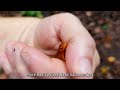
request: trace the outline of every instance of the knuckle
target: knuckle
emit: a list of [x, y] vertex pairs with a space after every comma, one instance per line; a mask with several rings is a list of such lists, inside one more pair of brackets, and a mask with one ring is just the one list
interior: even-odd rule
[[29, 48], [28, 47], [24, 47], [21, 51], [20, 55], [21, 57], [25, 54], [27, 53]]
[[67, 17], [69, 20], [78, 19], [79, 21], [79, 18], [73, 14], [71, 13], [62, 13], [61, 16], [65, 18], [65, 21]]
[[70, 16], [74, 17], [75, 15], [71, 13], [66, 12], [68, 13], [64, 13], [62, 14], [67, 16], [68, 17], [72, 17]]

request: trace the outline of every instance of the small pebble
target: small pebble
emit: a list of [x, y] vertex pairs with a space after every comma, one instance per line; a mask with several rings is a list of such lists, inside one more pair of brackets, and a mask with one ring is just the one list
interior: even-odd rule
[[89, 25], [90, 27], [95, 26], [95, 22], [91, 22]]
[[112, 45], [110, 43], [106, 43], [105, 42], [104, 47], [108, 49], [112, 48]]
[[92, 12], [91, 11], [87, 11], [86, 14], [88, 17], [92, 16]]
[[94, 31], [97, 35], [98, 34], [102, 32], [101, 28], [100, 27], [96, 27]]

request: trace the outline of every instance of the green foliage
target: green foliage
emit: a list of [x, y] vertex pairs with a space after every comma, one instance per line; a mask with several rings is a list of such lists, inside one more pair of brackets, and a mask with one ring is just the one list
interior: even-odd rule
[[108, 29], [108, 25], [106, 24], [104, 24], [100, 27], [104, 30], [107, 30]]
[[42, 12], [40, 11], [21, 11], [20, 13], [24, 16], [37, 17], [43, 18]]

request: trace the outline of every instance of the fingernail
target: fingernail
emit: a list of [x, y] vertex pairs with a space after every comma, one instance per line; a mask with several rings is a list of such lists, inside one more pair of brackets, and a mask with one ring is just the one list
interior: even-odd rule
[[83, 60], [80, 60], [79, 64], [80, 62], [80, 72], [85, 75], [83, 78], [88, 78], [88, 79], [93, 77], [92, 74], [93, 76], [92, 67], [90, 60], [86, 59], [81, 59]]

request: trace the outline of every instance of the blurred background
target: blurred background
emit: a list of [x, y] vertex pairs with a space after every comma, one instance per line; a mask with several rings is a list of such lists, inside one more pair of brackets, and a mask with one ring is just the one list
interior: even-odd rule
[[[96, 43], [98, 51], [100, 55], [101, 59], [101, 63], [97, 69], [96, 70], [94, 75], [94, 79], [120, 79], [120, 11], [0, 11], [0, 17], [34, 17], [43, 18], [51, 15], [60, 13], [67, 12], [71, 13], [75, 15], [80, 19], [82, 23], [87, 29], [94, 39]], [[2, 70], [0, 70], [0, 79], [2, 79], [6, 78], [6, 77]]]

